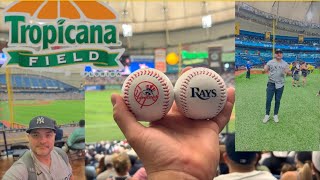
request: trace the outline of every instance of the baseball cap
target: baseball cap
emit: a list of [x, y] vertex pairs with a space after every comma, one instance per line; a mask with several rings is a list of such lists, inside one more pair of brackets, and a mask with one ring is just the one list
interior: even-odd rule
[[275, 53], [282, 53], [284, 52], [280, 49], [276, 49]]
[[280, 158], [287, 158], [289, 153], [288, 151], [273, 151], [272, 153], [275, 157]]
[[313, 152], [312, 153], [312, 162], [315, 168], [319, 171], [320, 171], [320, 151], [315, 151]]
[[29, 133], [30, 133], [31, 130], [38, 129], [53, 129], [51, 130], [56, 131], [55, 129], [54, 120], [51, 119], [45, 116], [38, 116], [34, 117], [31, 121], [30, 120], [29, 127], [26, 132]]
[[225, 144], [226, 146], [226, 152], [229, 158], [233, 161], [239, 164], [246, 165], [250, 164], [255, 160], [256, 156], [256, 152], [236, 152], [235, 149], [235, 134], [228, 134], [226, 138]]

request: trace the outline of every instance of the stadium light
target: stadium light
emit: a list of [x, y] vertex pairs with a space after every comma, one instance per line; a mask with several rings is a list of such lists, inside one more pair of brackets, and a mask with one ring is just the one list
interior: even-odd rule
[[129, 24], [122, 24], [123, 36], [126, 37], [131, 37], [132, 35], [132, 26]]
[[208, 28], [212, 27], [212, 19], [211, 15], [205, 15], [207, 16], [203, 16], [202, 19], [202, 27], [204, 28]]

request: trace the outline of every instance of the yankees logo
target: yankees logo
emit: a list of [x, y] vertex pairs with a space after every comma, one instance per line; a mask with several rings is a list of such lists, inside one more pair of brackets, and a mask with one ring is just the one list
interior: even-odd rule
[[217, 96], [216, 89], [206, 89], [202, 90], [199, 88], [195, 87], [191, 87], [191, 94], [192, 92], [191, 96], [192, 98], [197, 97], [202, 100], [207, 100], [212, 97], [216, 97]]
[[44, 117], [38, 117], [37, 120], [37, 122], [35, 123], [39, 124], [43, 124], [44, 122]]
[[134, 92], [134, 97], [137, 102], [141, 105], [140, 108], [141, 108], [144, 106], [149, 106], [153, 104], [158, 100], [159, 96], [159, 92], [157, 87], [152, 83], [147, 81], [143, 81], [136, 86]]

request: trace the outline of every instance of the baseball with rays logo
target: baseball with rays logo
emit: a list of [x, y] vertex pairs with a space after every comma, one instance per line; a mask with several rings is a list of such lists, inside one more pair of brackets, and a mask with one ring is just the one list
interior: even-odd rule
[[192, 119], [210, 119], [218, 115], [222, 109], [223, 109], [227, 99], [227, 92], [225, 83], [223, 79], [214, 71], [210, 69], [200, 67], [191, 69], [182, 74], [177, 81], [174, 88], [175, 97], [175, 101], [180, 112], [185, 116]]

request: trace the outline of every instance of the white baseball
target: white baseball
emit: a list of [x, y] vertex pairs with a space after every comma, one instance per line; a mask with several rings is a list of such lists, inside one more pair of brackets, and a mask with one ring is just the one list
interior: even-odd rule
[[153, 69], [141, 69], [129, 75], [124, 82], [122, 87], [123, 97], [126, 104], [129, 109], [135, 116], [137, 120], [144, 121], [149, 121], [149, 122], [161, 119], [163, 117], [167, 114], [171, 107], [174, 100], [173, 86], [168, 77], [160, 71]]
[[225, 104], [227, 99], [227, 95], [226, 86], [223, 79], [214, 71], [210, 69], [206, 68], [194, 68], [187, 71], [180, 76], [176, 83], [174, 88], [175, 98], [176, 103], [180, 112], [185, 116], [192, 119], [209, 119], [214, 117], [218, 115], [223, 108]]

